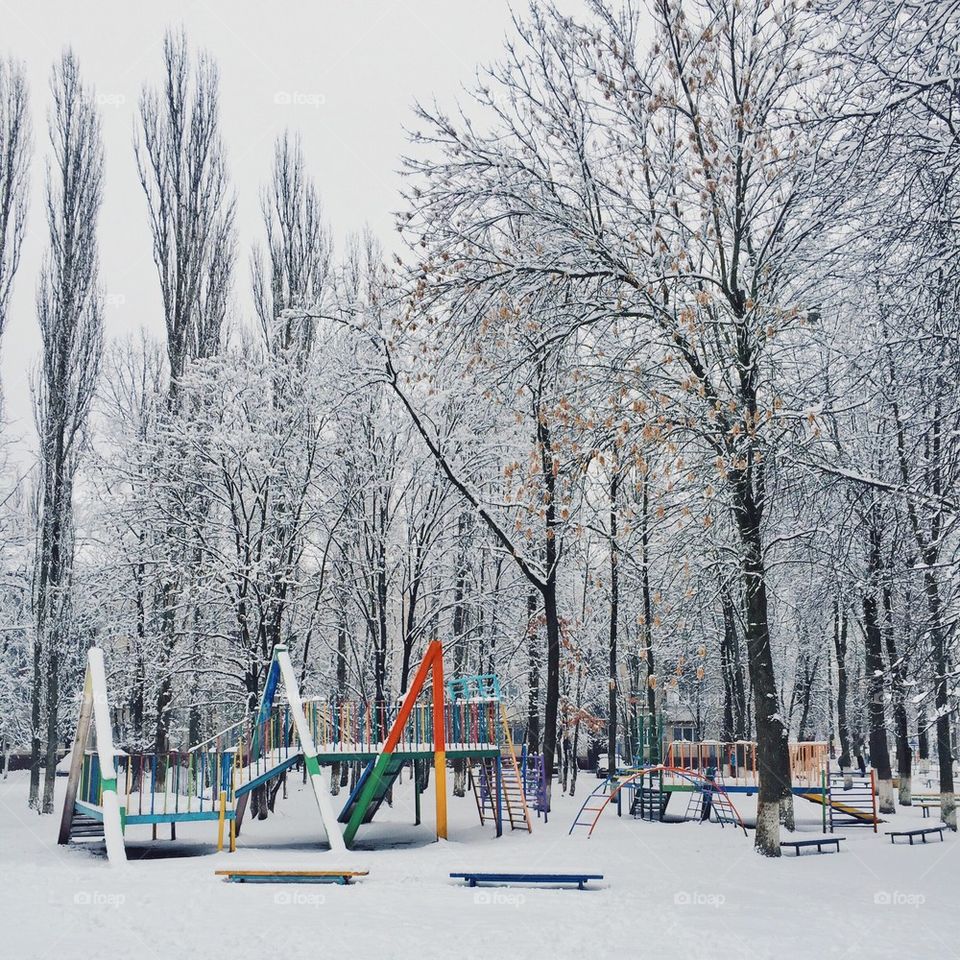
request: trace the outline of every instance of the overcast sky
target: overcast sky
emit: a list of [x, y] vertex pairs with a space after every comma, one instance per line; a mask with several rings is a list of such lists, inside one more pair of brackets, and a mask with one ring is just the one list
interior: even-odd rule
[[[61, 0], [27, 4], [0, 0], [0, 55], [13, 55], [27, 65], [34, 129], [34, 160], [28, 233], [2, 349], [3, 388], [11, 433], [33, 444], [29, 375], [39, 347], [34, 301], [36, 279], [46, 239], [42, 205], [43, 163], [48, 150], [46, 119], [50, 67], [65, 46], [72, 45], [87, 83], [94, 85], [101, 105], [105, 146], [105, 192], [100, 224], [101, 281], [107, 297], [106, 334], [111, 338], [135, 331], [142, 325], [160, 336], [162, 324], [158, 283], [151, 258], [145, 204], [137, 176], [132, 141], [141, 86], [160, 79], [162, 38], [166, 28], [184, 25], [193, 48], [205, 47], [217, 60], [221, 73], [222, 129], [231, 177], [237, 193], [240, 254], [234, 285], [239, 309], [248, 314], [248, 259], [251, 242], [260, 240], [259, 192], [269, 173], [274, 138], [286, 127], [300, 131], [308, 165], [319, 186], [339, 248], [344, 236], [369, 224], [388, 247], [395, 243], [391, 213], [398, 208], [398, 166], [413, 101], [434, 96], [448, 104], [472, 78], [477, 65], [497, 58], [512, 22], [507, 0], [316, 0], [312, 3], [188, 2], [129, 3], [116, 0]], [[564, 9], [580, 8], [579, 0], [566, 0]]]

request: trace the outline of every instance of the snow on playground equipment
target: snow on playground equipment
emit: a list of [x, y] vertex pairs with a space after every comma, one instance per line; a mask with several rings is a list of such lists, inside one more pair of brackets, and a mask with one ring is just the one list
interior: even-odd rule
[[[593, 832], [604, 810], [616, 799], [619, 813], [621, 791], [625, 788], [636, 790], [646, 789], [648, 781], [663, 793], [678, 791], [691, 792], [697, 797], [696, 808], [692, 810], [693, 804], [689, 804], [686, 817], [701, 820], [710, 819], [723, 825], [729, 823], [741, 828], [746, 836], [746, 828], [739, 813], [730, 799], [724, 786], [717, 781], [687, 769], [673, 768], [666, 765], [655, 765], [635, 772], [623, 778], [612, 778], [604, 781], [586, 798], [568, 832], [572, 834], [577, 827], [588, 827], [588, 838]], [[705, 809], [708, 816], [702, 815]]]
[[875, 773], [872, 769], [865, 775], [833, 772], [825, 768], [822, 773], [821, 790], [801, 792], [795, 789], [794, 793], [812, 802], [823, 805], [831, 834], [837, 826], [871, 826], [874, 833], [878, 832], [878, 824], [883, 822], [878, 815]]
[[[339, 817], [347, 822], [343, 840], [350, 846], [361, 823], [368, 821], [379, 806], [402, 767], [402, 755], [395, 755], [396, 748], [403, 738], [417, 697], [424, 687], [428, 674], [432, 680], [432, 713], [431, 722], [435, 766], [436, 820], [437, 837], [445, 839], [447, 835], [446, 791], [446, 747], [442, 645], [437, 641], [433, 641], [418, 669], [407, 695], [401, 705], [377, 759], [369, 764]], [[421, 735], [429, 731], [415, 731]]]
[[[286, 647], [281, 645], [274, 650], [255, 725], [244, 743], [238, 724], [188, 751], [133, 755], [118, 752], [124, 804], [120, 807], [122, 831], [133, 825], [152, 824], [155, 839], [157, 824], [170, 823], [173, 837], [176, 823], [208, 820], [218, 822], [218, 849], [223, 847], [225, 826], [229, 823], [231, 851], [235, 848], [235, 829], [248, 793], [253, 789], [286, 771], [300, 759], [304, 761], [332, 850], [345, 849], [330, 804], [328, 791], [323, 788], [315, 748], [307, 727]], [[117, 791], [117, 776], [104, 778], [102, 750], [96, 755], [86, 753], [82, 708], [74, 750], [82, 756], [75, 777], [72, 764], [64, 810], [64, 824], [79, 815], [106, 822], [108, 783]], [[274, 714], [273, 702], [282, 678], [287, 698], [280, 721]], [[90, 650], [91, 668], [98, 660], [102, 668], [102, 651]], [[104, 692], [104, 722], [109, 735], [109, 712]], [[72, 836], [61, 830], [60, 843], [66, 843]], [[98, 726], [98, 745], [102, 737]]]
[[[117, 776], [107, 693], [103, 655], [100, 649], [92, 648], [88, 651], [86, 672], [77, 731], [73, 746], [64, 807], [58, 840], [60, 844], [66, 844], [79, 826], [86, 836], [90, 836], [89, 821], [102, 823], [108, 858], [111, 864], [123, 863], [126, 859], [123, 837], [124, 815], [117, 793]], [[95, 761], [97, 772], [96, 803], [91, 802], [90, 791], [87, 800], [78, 800], [83, 769], [92, 767]], [[96, 753], [86, 760], [88, 742], [93, 732], [96, 738]]]
[[[515, 757], [495, 680], [490, 688], [497, 696], [470, 696], [454, 681], [455, 700], [446, 703], [441, 643], [432, 642], [402, 703], [378, 709], [348, 702], [301, 701], [288, 651], [282, 644], [275, 649], [255, 718], [236, 723], [187, 751], [132, 755], [113, 750], [101, 650], [91, 651], [60, 835], [61, 844], [80, 837], [101, 838], [100, 825], [110, 822], [111, 808], [116, 810], [113, 852], [122, 857], [124, 830], [133, 825], [152, 824], [170, 823], [172, 837], [177, 822], [210, 820], [218, 823], [218, 848], [222, 848], [227, 827], [232, 851], [250, 795], [301, 763], [306, 770], [331, 850], [342, 850], [352, 842], [360, 826], [371, 820], [403, 766], [415, 759], [434, 760], [438, 837], [446, 837], [446, 759], [502, 759], [501, 730], [508, 754]], [[329, 787], [321, 767], [349, 761], [366, 761], [367, 767], [341, 813], [342, 834], [331, 806]], [[97, 752], [88, 750], [91, 720], [97, 714]], [[99, 665], [102, 695], [87, 691]], [[276, 702], [282, 682], [287, 703]], [[418, 702], [424, 691], [431, 695]]]
[[[701, 771], [713, 767], [726, 784], [758, 785], [756, 743], [752, 741], [673, 741], [668, 745], [665, 764], [671, 767]], [[801, 741], [788, 743], [793, 783], [814, 786], [820, 783], [822, 771], [827, 763], [829, 752], [828, 743], [819, 741]]]
[[522, 750], [521, 763], [521, 772], [524, 791], [527, 798], [532, 798], [532, 807], [537, 814], [538, 819], [543, 814], [545, 824], [548, 820], [549, 810], [549, 801], [544, 758], [542, 754], [529, 754], [525, 745]]
[[[793, 794], [823, 807], [823, 828], [832, 832], [837, 825], [871, 825], [876, 833], [878, 818], [876, 784], [873, 770], [865, 776], [829, 771], [829, 744], [819, 741], [802, 741], [789, 743], [792, 787]], [[712, 741], [673, 741], [667, 749], [667, 763], [678, 768], [701, 771], [712, 767], [727, 793], [755, 793], [759, 784], [756, 760], [756, 744], [751, 741], [724, 742]]]
[[349, 885], [355, 878], [368, 876], [369, 872], [365, 870], [259, 870], [229, 869], [215, 871], [215, 875], [224, 876], [225, 882], [240, 883], [333, 883], [341, 885]]
[[455, 679], [448, 683], [449, 696], [456, 702], [474, 705], [478, 708], [490, 708], [490, 721], [494, 727], [499, 723], [503, 737], [499, 753], [494, 757], [480, 757], [478, 774], [469, 771], [481, 825], [489, 819], [495, 822], [497, 837], [502, 835], [505, 808], [511, 830], [524, 829], [531, 833], [532, 825], [526, 795], [525, 779], [513, 743], [508, 715], [500, 696], [499, 683], [496, 676], [487, 674]]
[[511, 886], [523, 883], [554, 886], [576, 884], [579, 890], [585, 889], [585, 884], [592, 880], [603, 880], [604, 876], [600, 874], [572, 873], [507, 873], [469, 872], [453, 872], [449, 874], [451, 879], [463, 879], [469, 887], [476, 887], [479, 883]]

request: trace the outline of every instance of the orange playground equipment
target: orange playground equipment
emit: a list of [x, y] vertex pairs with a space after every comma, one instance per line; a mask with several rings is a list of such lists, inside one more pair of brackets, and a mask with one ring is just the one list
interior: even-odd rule
[[[664, 765], [672, 768], [701, 772], [712, 766], [725, 783], [746, 786], [758, 785], [756, 747], [755, 741], [686, 741], [676, 740], [668, 744]], [[809, 787], [820, 787], [822, 772], [827, 764], [829, 753], [828, 743], [820, 741], [801, 741], [789, 743], [791, 771], [794, 784]]]

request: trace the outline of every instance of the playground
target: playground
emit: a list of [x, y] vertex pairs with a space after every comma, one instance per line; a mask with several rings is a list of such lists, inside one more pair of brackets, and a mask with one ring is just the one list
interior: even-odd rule
[[[497, 839], [490, 824], [479, 824], [474, 798], [448, 796], [448, 840], [437, 843], [434, 804], [424, 802], [418, 827], [410, 783], [396, 790], [393, 807], [382, 807], [353, 850], [333, 855], [321, 838], [312, 788], [299, 777], [289, 777], [288, 795], [268, 820], [243, 827], [235, 854], [216, 850], [216, 824], [200, 821], [179, 823], [176, 840], [149, 841], [149, 826], [129, 829], [126, 864], [111, 868], [101, 848], [56, 844], [50, 824], [29, 814], [22, 806], [23, 776], [17, 772], [0, 784], [3, 915], [25, 921], [6, 925], [4, 954], [29, 960], [44, 957], [80, 958], [98, 951], [168, 959], [187, 949], [199, 956], [278, 957], [310, 947], [330, 955], [391, 957], [604, 956], [608, 946], [643, 943], [645, 951], [691, 957], [955, 957], [960, 927], [955, 907], [960, 890], [956, 838], [913, 848], [890, 844], [881, 832], [846, 830], [841, 854], [790, 856], [772, 862], [756, 856], [742, 832], [709, 823], [654, 824], [608, 808], [593, 836], [567, 834], [591, 782], [581, 779], [575, 798], [556, 796], [548, 824], [535, 819], [532, 832], [507, 830]], [[448, 875], [463, 870], [563, 872], [584, 871], [605, 876], [584, 891], [533, 886], [468, 887]], [[369, 872], [349, 885], [231, 884], [214, 871], [232, 869], [315, 870], [332, 867]], [[815, 805], [798, 805], [798, 837], [819, 836], [822, 824]], [[927, 825], [919, 809], [898, 811], [897, 825]], [[746, 822], [755, 812], [754, 799], [746, 796], [736, 802]]]
[[[92, 651], [69, 775], [56, 783], [63, 814], [58, 837], [17, 802], [23, 774], [0, 783], [0, 847], [5, 853], [0, 885], [6, 916], [30, 919], [7, 927], [4, 944], [16, 958], [83, 957], [103, 945], [142, 957], [170, 957], [188, 943], [197, 954], [253, 957], [301, 949], [305, 937], [335, 955], [403, 956], [414, 950], [421, 957], [595, 955], [602, 943], [644, 943], [645, 948], [692, 956], [953, 957], [960, 928], [954, 905], [960, 889], [955, 836], [918, 835], [936, 825], [922, 805], [899, 808], [892, 824], [877, 816], [871, 778], [836, 777], [818, 744], [793, 747], [797, 830], [784, 836], [795, 854], [772, 861], [754, 855], [750, 831], [756, 815], [756, 779], [748, 744], [673, 744], [661, 763], [625, 771], [614, 780], [579, 779], [575, 796], [555, 794], [547, 817], [538, 765], [514, 744], [496, 677], [444, 678], [440, 646], [430, 646], [407, 696], [377, 720], [366, 711], [301, 701], [284, 648], [278, 648], [255, 721], [237, 725], [179, 755], [131, 756], [113, 746], [101, 654]], [[251, 792], [272, 782], [278, 785], [275, 809], [264, 821], [243, 815]], [[357, 760], [363, 771], [351, 789], [331, 797], [329, 765]], [[447, 763], [460, 759], [469, 767], [467, 790], [456, 797]], [[416, 764], [433, 761], [428, 786], [411, 773]], [[910, 838], [910, 849], [886, 835], [893, 829]]]

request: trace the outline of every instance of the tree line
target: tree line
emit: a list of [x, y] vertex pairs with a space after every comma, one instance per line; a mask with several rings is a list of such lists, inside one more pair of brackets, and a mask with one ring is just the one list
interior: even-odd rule
[[[296, 132], [279, 136], [262, 196], [260, 238], [239, 238], [214, 58], [192, 53], [182, 30], [164, 38], [162, 84], [143, 88], [134, 144], [165, 325], [161, 337], [104, 338], [97, 244], [104, 155], [96, 99], [69, 50], [51, 71], [44, 188], [48, 250], [38, 281], [37, 467], [24, 478], [5, 465], [1, 734], [6, 747], [31, 747], [30, 804], [49, 812], [56, 764], [70, 731], [85, 648], [106, 647], [124, 746], [161, 752], [197, 741], [255, 706], [274, 645], [290, 645], [307, 693], [385, 705], [403, 693], [426, 641], [444, 639], [453, 673], [497, 672], [558, 789], [575, 790], [577, 758], [588, 745], [658, 760], [659, 740], [647, 732], [682, 717], [702, 737], [756, 740], [760, 781], [756, 848], [773, 857], [793, 817], [788, 740], [830, 739], [844, 767], [868, 754], [886, 813], [909, 801], [913, 757], [936, 765], [944, 821], [955, 828], [960, 330], [957, 307], [958, 19], [948, 0], [653, 0], [643, 9], [596, 0], [580, 19], [535, 2], [462, 104], [417, 106], [397, 223], [401, 241], [392, 257], [369, 231], [335, 244]], [[25, 236], [33, 138], [24, 69], [9, 59], [0, 68], [0, 333]]]

